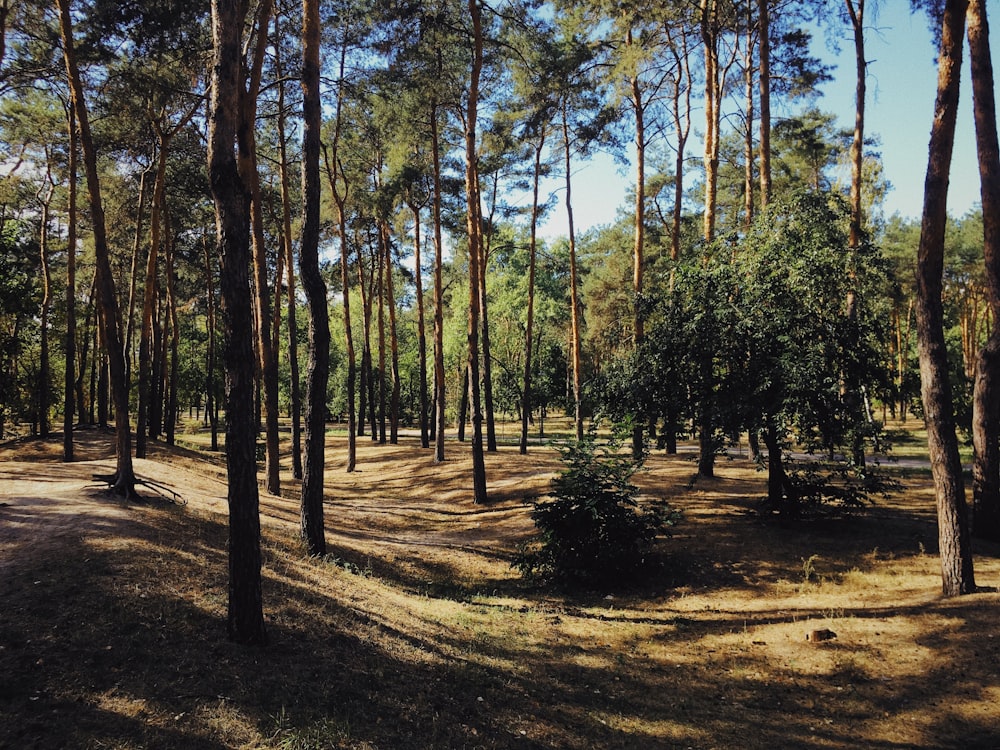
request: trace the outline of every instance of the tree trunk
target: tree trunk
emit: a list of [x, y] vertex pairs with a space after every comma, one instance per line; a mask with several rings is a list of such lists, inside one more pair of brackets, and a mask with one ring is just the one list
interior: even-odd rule
[[358, 266], [359, 288], [362, 305], [362, 326], [363, 342], [361, 368], [361, 374], [358, 435], [363, 436], [365, 420], [368, 419], [371, 429], [371, 438], [373, 442], [378, 440], [376, 399], [375, 394], [375, 383], [373, 375], [371, 343], [371, 332], [374, 288], [376, 279], [374, 265], [370, 270], [366, 281], [362, 245], [358, 243]]
[[[284, 81], [278, 83], [278, 115], [279, 167], [282, 209], [282, 224], [283, 252], [285, 256], [287, 307], [288, 356], [290, 375], [292, 477], [300, 480], [303, 475], [301, 421], [301, 396], [298, 354], [298, 337], [296, 307], [294, 262], [291, 217], [290, 181], [288, 170], [286, 124], [284, 94]], [[280, 57], [280, 45], [275, 45], [275, 61], [279, 77], [283, 76]]]
[[531, 411], [531, 390], [532, 356], [537, 246], [537, 229], [539, 210], [540, 181], [542, 172], [542, 159], [547, 127], [543, 125], [538, 136], [538, 141], [535, 145], [534, 158], [532, 211], [530, 224], [528, 294], [527, 302], [523, 384], [521, 407], [521, 426], [519, 451], [522, 455], [527, 453], [528, 437], [528, 428]]
[[134, 355], [133, 346], [139, 258], [141, 247], [143, 212], [147, 187], [147, 178], [153, 166], [152, 162], [140, 175], [139, 191], [136, 210], [135, 230], [132, 247], [129, 296], [128, 303], [128, 317], [126, 321], [126, 333], [125, 344], [127, 375], [131, 381], [133, 364], [131, 360]]
[[172, 447], [175, 443], [175, 433], [178, 414], [178, 385], [180, 334], [175, 285], [175, 246], [173, 234], [169, 230], [170, 224], [168, 214], [164, 205], [164, 224], [168, 231], [165, 244], [166, 256], [166, 283], [167, 301], [170, 329], [170, 368], [167, 380], [165, 418], [164, 422], [166, 443]]
[[582, 383], [580, 350], [581, 346], [581, 326], [579, 318], [579, 305], [577, 289], [577, 275], [575, 237], [572, 206], [571, 181], [571, 144], [569, 132], [567, 106], [564, 101], [562, 122], [565, 170], [565, 204], [567, 212], [569, 244], [571, 327], [571, 348], [573, 387], [575, 435], [577, 440], [582, 440], [584, 436], [582, 406]]
[[701, 0], [701, 33], [704, 50], [705, 82], [705, 110], [706, 126], [704, 150], [705, 185], [703, 228], [703, 235], [707, 244], [714, 240], [715, 229], [719, 163], [719, 128], [720, 98], [722, 91], [719, 69], [718, 44], [719, 28], [717, 0]]
[[256, 327], [256, 348], [263, 392], [262, 402], [265, 424], [265, 490], [272, 494], [280, 494], [278, 415], [278, 366], [276, 353], [271, 346], [271, 317], [262, 197], [257, 161], [256, 132], [257, 102], [262, 68], [268, 43], [267, 29], [270, 21], [272, 0], [263, 0], [256, 12], [258, 32], [249, 69], [247, 91], [241, 99], [239, 130], [240, 145], [237, 160], [241, 178], [249, 193], [250, 205], [254, 303]]
[[760, 155], [760, 204], [762, 209], [767, 207], [770, 201], [771, 193], [771, 108], [770, 103], [771, 95], [770, 50], [770, 0], [758, 0], [759, 58], [759, 93], [760, 127], [759, 149]]
[[212, 0], [213, 52], [208, 155], [210, 180], [216, 212], [226, 371], [226, 449], [228, 473], [229, 535], [229, 601], [227, 627], [230, 640], [246, 644], [263, 644], [267, 640], [262, 611], [259, 500], [256, 478], [255, 435], [252, 412], [254, 372], [247, 364], [254, 361], [252, 304], [249, 274], [250, 259], [249, 192], [240, 175], [235, 153], [245, 81], [240, 44], [247, 7], [231, 0]]
[[206, 275], [206, 305], [207, 309], [206, 324], [207, 343], [206, 364], [206, 414], [210, 424], [210, 431], [211, 437], [210, 448], [213, 452], [219, 450], [218, 441], [218, 426], [217, 411], [215, 407], [216, 399], [216, 382], [215, 378], [216, 362], [216, 319], [215, 288], [210, 254], [208, 242], [204, 239], [204, 251]]
[[443, 343], [443, 270], [442, 201], [441, 163], [437, 107], [436, 102], [431, 106], [430, 117], [434, 188], [433, 205], [433, 226], [435, 242], [434, 289], [434, 361], [435, 447], [435, 462], [443, 462], [445, 458], [445, 378]]
[[928, 433], [928, 445], [936, 493], [943, 594], [948, 597], [975, 591], [968, 513], [956, 433], [945, 336], [942, 294], [945, 226], [947, 219], [947, 194], [958, 102], [963, 37], [967, 0], [947, 0], [938, 60], [938, 83], [925, 183], [921, 233], [918, 252], [917, 285], [917, 330], [924, 410]]
[[[635, 121], [635, 143], [636, 165], [635, 203], [633, 257], [633, 305], [634, 347], [637, 352], [641, 349], [644, 339], [643, 280], [645, 261], [644, 255], [645, 239], [645, 162], [646, 155], [645, 110], [638, 74], [633, 74], [630, 79], [631, 102]], [[635, 414], [632, 435], [632, 456], [639, 461], [644, 451], [643, 415]], [[582, 416], [578, 412], [576, 428], [578, 441], [583, 437]], [[577, 365], [577, 331], [574, 329], [574, 369]], [[633, 46], [633, 35], [631, 25], [627, 32], [627, 46]], [[577, 412], [580, 408], [578, 392], [576, 398]], [[571, 266], [571, 277], [575, 277], [575, 271]], [[575, 310], [573, 324], [576, 330]], [[567, 200], [570, 187], [567, 183]], [[574, 387], [579, 389], [575, 378]]]
[[748, 231], [754, 219], [754, 194], [755, 190], [754, 167], [754, 149], [753, 128], [755, 104], [754, 51], [755, 42], [753, 13], [755, 0], [746, 0], [746, 19], [744, 60], [745, 108], [744, 152], [744, 226]]
[[74, 402], [74, 389], [76, 385], [76, 375], [75, 368], [77, 352], [76, 335], [76, 256], [77, 234], [77, 133], [75, 116], [70, 106], [67, 112], [67, 119], [69, 135], [68, 169], [67, 246], [67, 277], [65, 294], [66, 316], [64, 390], [64, 402], [63, 406], [64, 422], [63, 461], [68, 462], [74, 461], [74, 446], [73, 437], [74, 415], [76, 406]]
[[459, 442], [464, 442], [466, 437], [466, 427], [468, 419], [470, 396], [470, 381], [468, 361], [467, 360], [462, 370], [462, 384], [459, 407], [457, 430], [457, 438]]
[[414, 218], [414, 274], [417, 314], [417, 328], [419, 371], [419, 420], [421, 448], [429, 448], [427, 361], [426, 332], [422, 274], [420, 220], [420, 207], [415, 203], [410, 203], [410, 208]]
[[398, 435], [401, 385], [399, 371], [399, 361], [398, 340], [396, 320], [396, 304], [394, 292], [391, 241], [388, 222], [384, 220], [380, 221], [383, 237], [385, 272], [385, 294], [389, 317], [390, 370], [391, 378], [390, 411], [389, 417], [390, 425], [390, 432], [389, 443], [398, 444]]
[[1000, 146], [997, 135], [993, 72], [989, 39], [989, 30], [985, 0], [971, 0], [968, 7], [968, 40], [971, 60], [974, 114], [981, 188], [981, 199], [984, 228], [984, 254], [988, 292], [993, 314], [994, 326], [986, 346], [980, 356], [973, 402], [973, 434], [975, 453], [973, 476], [973, 530], [978, 536], [1000, 542], [1000, 324], [1000, 195]]
[[302, 169], [303, 223], [299, 262], [302, 282], [309, 305], [309, 353], [304, 476], [301, 489], [301, 532], [310, 555], [323, 555], [326, 551], [323, 499], [325, 452], [326, 391], [328, 382], [330, 337], [326, 287], [320, 272], [318, 251], [320, 228], [320, 145], [322, 121], [320, 91], [320, 10], [318, 0], [303, 0], [303, 55], [302, 85], [303, 99], [303, 165]]
[[[853, 31], [856, 68], [855, 123], [850, 155], [851, 161], [851, 182], [850, 199], [851, 213], [849, 235], [849, 244], [852, 254], [856, 254], [861, 244], [863, 219], [862, 202], [862, 177], [867, 66], [865, 53], [864, 25], [866, 0], [845, 0]], [[864, 409], [860, 384], [857, 380], [857, 373], [845, 372], [843, 376], [845, 405], [854, 419], [858, 419]], [[864, 467], [865, 462], [863, 437], [858, 431], [852, 447], [854, 464]], [[846, 302], [846, 315], [852, 323], [857, 319], [857, 292], [852, 287], [848, 292]], [[853, 269], [849, 272], [852, 282], [855, 276]]]
[[469, 288], [468, 353], [473, 431], [472, 444], [474, 502], [479, 505], [488, 501], [482, 429], [483, 417], [480, 393], [479, 341], [480, 319], [479, 296], [479, 276], [484, 269], [480, 268], [482, 233], [480, 203], [477, 146], [477, 120], [480, 78], [483, 62], [483, 34], [482, 30], [480, 0], [468, 0], [468, 8], [473, 31], [472, 44], [472, 58], [466, 115], [465, 138], [465, 182], [467, 201], [467, 232], [469, 240]]
[[[479, 273], [480, 316], [481, 322], [482, 374], [485, 424], [486, 428], [486, 452], [496, 452], [497, 448], [495, 426], [495, 414], [493, 401], [492, 374], [492, 361], [489, 326], [487, 286], [487, 268], [489, 253], [488, 243], [486, 238], [481, 237], [480, 246]], [[480, 226], [484, 225], [481, 214], [478, 220]], [[481, 202], [477, 202], [477, 206], [481, 209]]]
[[[703, 226], [703, 237], [707, 246], [714, 241], [715, 231], [719, 165], [720, 103], [724, 85], [724, 75], [720, 72], [719, 47], [720, 26], [718, 16], [718, 0], [701, 0], [700, 28], [704, 50], [705, 80], [705, 106], [706, 128], [704, 152], [705, 186]], [[714, 439], [714, 408], [710, 394], [714, 377], [711, 352], [705, 350], [702, 354], [702, 378], [706, 387], [705, 400], [700, 409], [698, 474], [709, 478], [714, 476], [715, 446]]]
[[146, 458], [146, 446], [152, 397], [153, 361], [152, 351], [153, 341], [153, 321], [156, 298], [158, 270], [158, 257], [161, 238], [161, 214], [162, 200], [165, 187], [168, 148], [165, 139], [161, 136], [158, 143], [159, 148], [150, 216], [150, 245], [146, 265], [139, 353], [137, 364], [138, 368], [138, 401], [135, 448], [137, 458]]
[[70, 0], [57, 0], [64, 56], [73, 106], [77, 119], [89, 193], [99, 302], [102, 312], [103, 341], [109, 358], [109, 373], [114, 396], [116, 427], [116, 472], [112, 488], [114, 492], [128, 496], [134, 495], [135, 476], [132, 463], [128, 387], [114, 279], [110, 262], [95, 146], [92, 138], [82, 82], [76, 59], [73, 41]]
[[383, 445], [387, 443], [386, 420], [387, 416], [386, 383], [386, 319], [385, 314], [386, 298], [386, 264], [385, 257], [387, 252], [384, 234], [379, 227], [376, 252], [377, 256], [377, 295], [378, 373], [376, 382], [378, 394], [378, 442]]
[[[356, 467], [356, 450], [357, 436], [361, 434], [358, 429], [355, 407], [357, 371], [350, 306], [350, 274], [348, 232], [348, 219], [346, 209], [346, 202], [349, 190], [346, 175], [340, 172], [344, 183], [342, 191], [338, 185], [337, 173], [340, 167], [339, 147], [342, 124], [342, 109], [344, 97], [344, 85], [338, 88], [338, 95], [333, 138], [331, 148], [333, 156], [327, 163], [328, 178], [337, 211], [337, 222], [340, 245], [340, 263], [344, 333], [348, 369], [347, 376], [348, 444], [346, 472], [353, 472]], [[343, 82], [346, 66], [347, 40], [345, 31], [340, 54], [339, 77]], [[364, 375], [362, 375], [361, 414], [360, 422], [363, 430], [364, 416]]]
[[41, 209], [39, 240], [40, 265], [42, 272], [42, 287], [43, 295], [40, 311], [40, 340], [37, 397], [37, 404], [39, 435], [45, 439], [50, 434], [51, 372], [49, 350], [49, 314], [52, 297], [52, 284], [48, 245], [50, 207], [54, 192], [54, 186], [51, 182], [41, 202]]

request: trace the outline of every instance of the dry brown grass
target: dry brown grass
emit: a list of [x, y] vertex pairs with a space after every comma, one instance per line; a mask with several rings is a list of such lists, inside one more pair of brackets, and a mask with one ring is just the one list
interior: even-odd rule
[[[308, 559], [297, 539], [297, 489], [288, 477], [283, 497], [262, 496], [265, 606], [272, 645], [262, 649], [239, 648], [226, 642], [225, 469], [199, 452], [155, 446], [150, 460], [136, 462], [139, 474], [170, 486], [189, 502], [182, 508], [155, 498], [128, 507], [106, 497], [89, 476], [109, 469], [108, 436], [88, 431], [80, 435], [81, 463], [58, 463], [59, 441], [20, 441], [0, 448], [0, 747], [175, 748], [283, 747], [288, 748], [738, 748], [994, 748], [1000, 746], [1000, 641], [996, 628], [1000, 563], [996, 546], [977, 546], [977, 580], [993, 590], [958, 599], [941, 600], [931, 491], [926, 479], [909, 477], [905, 492], [861, 518], [791, 527], [761, 522], [751, 511], [763, 479], [745, 461], [721, 461], [718, 479], [690, 484], [695, 467], [688, 459], [655, 455], [637, 478], [646, 496], [665, 497], [685, 514], [673, 537], [660, 543], [656, 571], [647, 582], [614, 590], [560, 592], [522, 583], [508, 565], [517, 545], [532, 531], [525, 501], [543, 493], [558, 464], [554, 451], [539, 447], [525, 457], [506, 447], [486, 458], [494, 502], [484, 507], [470, 504], [467, 448], [449, 444], [449, 462], [439, 466], [410, 438], [382, 448], [362, 440], [357, 473], [343, 473], [343, 440], [331, 439], [326, 514], [330, 559]], [[804, 636], [814, 629], [831, 629], [837, 639], [811, 644]]]

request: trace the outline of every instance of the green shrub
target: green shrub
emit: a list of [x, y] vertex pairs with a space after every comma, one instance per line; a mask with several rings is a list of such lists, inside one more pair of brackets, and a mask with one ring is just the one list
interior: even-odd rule
[[593, 435], [562, 448], [562, 459], [567, 468], [553, 481], [553, 500], [536, 502], [531, 515], [540, 534], [523, 548], [513, 564], [524, 576], [569, 581], [595, 581], [606, 580], [637, 572], [643, 565], [654, 540], [676, 522], [679, 515], [663, 503], [640, 511], [635, 500], [638, 490], [631, 482], [631, 477], [641, 464], [629, 455], [619, 453], [620, 444], [614, 441], [598, 447]]

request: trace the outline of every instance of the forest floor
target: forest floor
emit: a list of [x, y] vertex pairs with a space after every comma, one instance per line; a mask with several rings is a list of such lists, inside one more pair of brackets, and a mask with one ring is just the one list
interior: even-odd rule
[[[658, 541], [655, 573], [644, 584], [588, 591], [562, 591], [525, 582], [509, 566], [519, 544], [532, 533], [528, 502], [544, 494], [560, 466], [555, 449], [535, 445], [526, 457], [506, 445], [486, 459], [492, 503], [472, 505], [468, 447], [449, 442], [447, 462], [438, 466], [411, 436], [387, 447], [360, 440], [357, 473], [344, 473], [345, 439], [331, 437], [326, 482], [327, 559], [309, 559], [298, 539], [297, 488], [285, 466], [282, 497], [262, 495], [264, 604], [271, 645], [261, 648], [236, 647], [225, 639], [227, 595], [225, 471], [221, 455], [154, 444], [136, 472], [180, 495], [183, 505], [145, 487], [145, 500], [126, 503], [108, 496], [92, 475], [113, 472], [112, 435], [86, 429], [77, 433], [77, 463], [60, 463], [61, 438], [0, 443], [0, 748], [842, 748], [1000, 748], [1000, 546], [976, 543], [978, 594], [942, 600], [932, 492], [927, 472], [900, 471], [906, 489], [859, 518], [791, 525], [765, 521], [753, 512], [765, 480], [747, 460], [719, 460], [717, 479], [695, 479], [691, 456], [652, 455], [636, 478], [645, 498], [664, 498], [684, 514], [672, 537]], [[811, 643], [805, 635], [822, 628], [837, 638]]]

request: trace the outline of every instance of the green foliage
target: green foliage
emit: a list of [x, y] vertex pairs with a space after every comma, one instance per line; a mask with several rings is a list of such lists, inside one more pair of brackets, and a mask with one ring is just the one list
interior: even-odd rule
[[536, 503], [531, 515], [540, 533], [534, 544], [523, 549], [513, 564], [525, 576], [568, 581], [612, 581], [623, 575], [637, 572], [643, 565], [654, 540], [677, 522], [679, 514], [670, 510], [665, 503], [643, 510], [638, 508], [635, 498], [638, 491], [630, 479], [640, 464], [630, 456], [619, 452], [620, 443], [615, 440], [599, 446], [592, 431], [584, 440], [568, 444], [562, 448], [562, 459], [567, 468], [553, 482], [554, 500]]
[[[887, 498], [893, 493], [901, 489], [901, 484], [876, 467], [859, 467], [847, 462], [823, 462], [810, 460], [790, 465], [789, 480], [795, 500], [795, 513], [798, 518], [813, 518], [852, 515], [864, 512], [876, 497]], [[773, 509], [769, 501], [763, 505], [766, 510]]]

